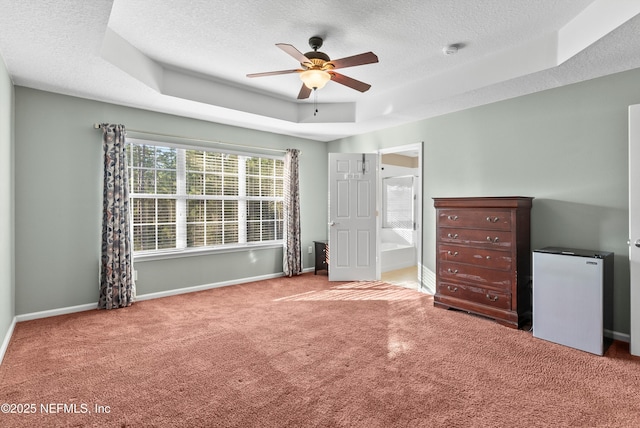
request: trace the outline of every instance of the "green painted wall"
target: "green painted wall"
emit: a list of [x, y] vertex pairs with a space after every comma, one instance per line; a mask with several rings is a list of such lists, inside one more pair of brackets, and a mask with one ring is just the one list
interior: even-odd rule
[[0, 55], [0, 345], [3, 342], [15, 315], [14, 306], [14, 268], [13, 253], [14, 248], [13, 185], [14, 181], [13, 162], [14, 98], [14, 88], [3, 60]]
[[423, 184], [424, 189], [423, 238], [423, 263], [431, 272], [435, 270], [435, 214], [432, 198], [458, 196], [504, 196], [515, 195], [535, 197], [532, 214], [532, 249], [553, 245], [610, 251], [615, 252], [614, 330], [628, 335], [630, 315], [629, 298], [628, 227], [628, 147], [627, 110], [629, 105], [640, 103], [640, 69], [630, 71], [470, 109], [385, 130], [329, 142], [329, 152], [349, 152], [374, 151], [380, 148], [424, 142]]
[[[302, 150], [301, 165], [303, 248], [326, 236], [327, 161], [326, 153], [373, 151], [382, 148], [424, 142], [424, 162], [423, 265], [433, 271], [435, 267], [435, 214], [432, 197], [465, 196], [519, 195], [535, 197], [532, 215], [532, 248], [555, 245], [615, 251], [614, 331], [629, 333], [628, 205], [627, 106], [640, 103], [640, 70], [634, 70], [371, 133], [335, 141], [328, 144], [59, 95], [11, 85], [6, 71], [0, 66], [0, 107], [3, 126], [0, 132], [0, 151], [11, 158], [11, 133], [4, 124], [15, 103], [15, 315], [95, 302], [97, 298], [101, 196], [101, 156], [100, 133], [92, 128], [94, 122], [124, 123], [128, 128], [272, 148], [296, 147]], [[270, 249], [137, 263], [139, 295], [149, 293], [281, 272], [281, 251]], [[13, 311], [10, 303], [0, 303], [0, 333], [9, 326]], [[0, 298], [14, 294], [12, 274], [1, 274]], [[2, 202], [12, 199], [11, 185], [0, 188]], [[3, 240], [0, 263], [12, 264]], [[305, 253], [305, 266], [312, 267], [313, 260]]]
[[[312, 267], [313, 260], [306, 250], [313, 240], [326, 238], [326, 223], [327, 162], [317, 162], [327, 156], [326, 143], [240, 128], [45, 92], [17, 86], [15, 90], [15, 200], [16, 225], [15, 281], [16, 285], [15, 310], [17, 315], [98, 302], [98, 268], [100, 251], [102, 160], [101, 132], [92, 128], [95, 122], [122, 123], [128, 128], [201, 139], [278, 149], [300, 148], [302, 232], [304, 267]], [[139, 295], [282, 272], [282, 250], [277, 248], [178, 258], [134, 263], [138, 273], [137, 290]]]

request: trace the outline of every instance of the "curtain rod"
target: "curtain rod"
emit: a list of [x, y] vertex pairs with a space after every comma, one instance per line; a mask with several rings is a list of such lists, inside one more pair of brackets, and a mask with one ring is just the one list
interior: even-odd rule
[[[125, 132], [131, 132], [139, 134], [143, 134], [151, 136], [156, 136], [160, 137], [175, 138], [195, 142], [201, 142], [209, 143], [226, 145], [235, 147], [239, 147], [257, 150], [261, 150], [282, 153], [286, 153], [286, 150], [280, 149], [276, 149], [254, 146], [223, 142], [219, 141], [210, 140], [193, 138], [176, 135], [151, 132], [133, 129], [125, 128]], [[94, 123], [94, 129], [99, 129], [103, 127], [100, 123]], [[300, 155], [303, 152], [299, 151]]]

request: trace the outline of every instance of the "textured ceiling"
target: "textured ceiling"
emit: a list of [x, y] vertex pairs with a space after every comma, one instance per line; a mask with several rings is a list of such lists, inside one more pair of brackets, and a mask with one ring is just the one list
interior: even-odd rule
[[[609, 0], [398, 0], [343, 1], [333, 0], [272, 1], [240, 0], [231, 1], [191, 0], [33, 0], [26, 2], [0, 0], [0, 52], [15, 84], [109, 102], [324, 141], [357, 134], [630, 69], [640, 67], [640, 0], [616, 0], [614, 10]], [[379, 63], [339, 70], [344, 74], [373, 85], [365, 94], [332, 82], [317, 92], [318, 116], [312, 116], [314, 96], [305, 101], [295, 100], [301, 84], [296, 74], [247, 79], [246, 74], [300, 67], [294, 59], [275, 47], [276, 43], [290, 43], [303, 52], [309, 51], [308, 38], [317, 34], [325, 39], [322, 51], [335, 59], [370, 51], [378, 55]], [[454, 42], [462, 46], [457, 55], [445, 56], [441, 48]]]

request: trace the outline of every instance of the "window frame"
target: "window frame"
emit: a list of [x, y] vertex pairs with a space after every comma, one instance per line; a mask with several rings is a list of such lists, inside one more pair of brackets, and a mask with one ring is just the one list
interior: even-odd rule
[[[258, 249], [281, 248], [283, 244], [283, 238], [263, 241], [247, 241], [247, 206], [250, 201], [279, 202], [282, 212], [284, 203], [284, 192], [282, 187], [282, 196], [248, 196], [246, 174], [246, 160], [253, 158], [269, 159], [284, 162], [284, 155], [273, 155], [256, 152], [230, 150], [210, 146], [174, 143], [138, 138], [127, 138], [126, 145], [144, 145], [167, 148], [176, 149], [176, 194], [167, 194], [167, 199], [175, 200], [176, 247], [172, 248], [136, 251], [132, 251], [133, 259], [138, 260], [153, 260], [204, 255], [209, 254], [244, 251]], [[241, 242], [208, 246], [188, 247], [186, 235], [188, 219], [188, 212], [187, 208], [189, 200], [234, 200], [238, 202], [237, 212], [238, 238]], [[186, 182], [189, 172], [186, 168], [185, 153], [189, 150], [203, 151], [222, 154], [224, 156], [238, 156], [238, 195], [196, 196], [188, 194], [186, 190]], [[133, 199], [147, 197], [153, 200], [163, 199], [163, 194], [134, 193], [131, 181], [129, 187], [131, 235], [133, 238], [134, 222]], [[132, 159], [127, 158], [128, 177], [132, 181], [133, 171]], [[273, 219], [274, 234], [278, 234], [277, 225], [279, 220], [284, 228], [284, 218], [277, 218]], [[278, 179], [284, 180], [284, 170], [281, 176], [277, 176], [275, 169], [273, 175], [274, 185]], [[153, 170], [159, 170], [155, 163]], [[130, 154], [132, 150], [128, 149], [126, 153]]]

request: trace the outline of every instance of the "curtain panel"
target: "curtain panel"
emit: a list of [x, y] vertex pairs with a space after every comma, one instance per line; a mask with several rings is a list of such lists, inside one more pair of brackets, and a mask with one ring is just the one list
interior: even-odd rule
[[284, 218], [283, 243], [283, 270], [284, 274], [290, 277], [294, 275], [298, 275], [302, 273], [302, 249], [300, 235], [300, 202], [299, 179], [299, 151], [295, 149], [288, 149], [285, 156], [284, 163], [284, 207], [283, 212]]
[[121, 125], [102, 124], [103, 136], [104, 164], [103, 207], [100, 287], [98, 309], [113, 309], [130, 306], [135, 296], [135, 291], [132, 275], [132, 264], [129, 203], [129, 191], [125, 145], [125, 127]]

